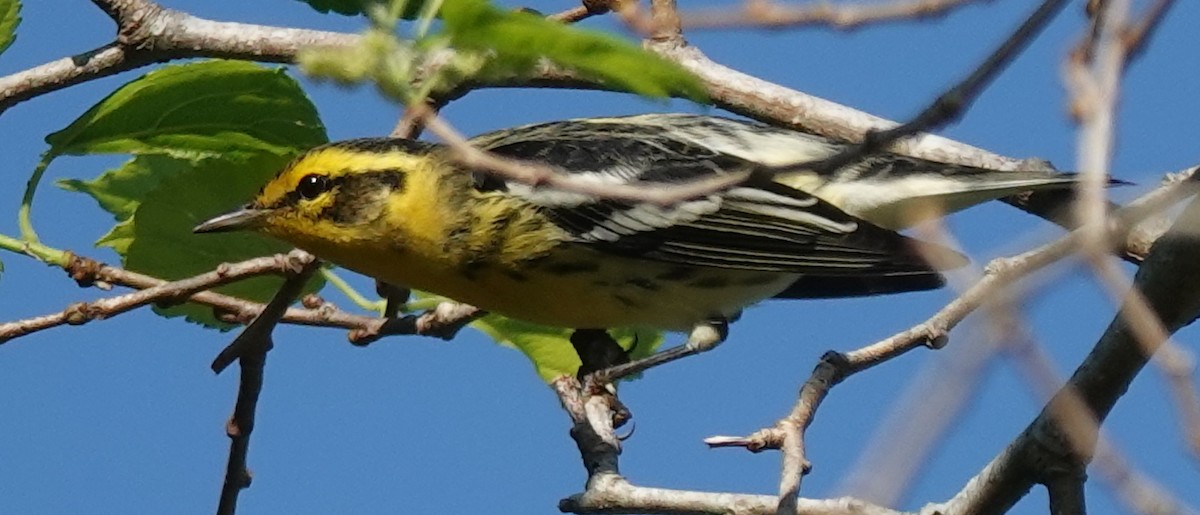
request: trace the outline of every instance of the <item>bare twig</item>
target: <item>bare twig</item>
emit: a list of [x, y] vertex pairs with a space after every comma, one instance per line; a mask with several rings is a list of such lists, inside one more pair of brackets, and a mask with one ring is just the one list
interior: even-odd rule
[[594, 15], [584, 6], [578, 6], [562, 12], [553, 14], [547, 16], [547, 19], [564, 23], [576, 23]]
[[1047, 487], [1049, 494], [1049, 505], [1051, 515], [1084, 515], [1086, 511], [1086, 504], [1084, 492], [1084, 487], [1086, 476], [1082, 470], [1076, 470], [1071, 473], [1065, 472], [1047, 481]]
[[[311, 308], [288, 308], [280, 321], [292, 324], [350, 329], [348, 337], [353, 344], [366, 345], [386, 336], [397, 335], [421, 335], [448, 339], [469, 322], [483, 315], [482, 311], [467, 305], [447, 302], [428, 312], [396, 318], [380, 318], [347, 313], [325, 303]], [[228, 323], [247, 324], [263, 310], [263, 304], [209, 291], [201, 291], [181, 296], [172, 295], [180, 290], [175, 283], [189, 284], [225, 270], [254, 269], [267, 263], [261, 260], [272, 260], [268, 266], [273, 266], [275, 258], [255, 258], [247, 262], [224, 264], [215, 271], [174, 283], [101, 263], [80, 255], [73, 255], [66, 269], [69, 275], [83, 286], [98, 285], [117, 285], [143, 290], [157, 288], [153, 302], [161, 298], [173, 302], [189, 301], [213, 307], [220, 319]], [[0, 324], [0, 333], [10, 339], [53, 327], [67, 323], [89, 320], [87, 304], [76, 304], [59, 313], [19, 321]], [[130, 301], [120, 296], [99, 303], [126, 303]], [[130, 298], [142, 299], [140, 295]]]
[[885, 130], [868, 132], [860, 143], [844, 151], [810, 164], [812, 168], [820, 170], [832, 170], [840, 168], [870, 154], [886, 149], [897, 140], [939, 127], [956, 120], [1013, 59], [1033, 40], [1034, 36], [1042, 30], [1068, 2], [1064, 0], [1044, 0], [1040, 6], [984, 61], [966, 78], [941, 95], [930, 105], [914, 118], [902, 124]]
[[[1089, 449], [1080, 449], [1078, 440], [1067, 440], [1055, 410], [1074, 394], [1060, 393], [1009, 447], [995, 458], [952, 499], [937, 508], [948, 513], [958, 512], [965, 506], [983, 507], [982, 513], [1001, 513], [1013, 505], [1034, 484], [1045, 480], [1047, 471], [1063, 462], [1086, 461]], [[1200, 310], [1200, 258], [1196, 254], [1196, 234], [1200, 233], [1200, 201], [1193, 200], [1169, 232], [1159, 239], [1134, 280], [1169, 334], [1194, 321]], [[1136, 375], [1150, 359], [1143, 345], [1138, 343], [1125, 315], [1119, 314], [1112, 322], [1094, 349], [1076, 371], [1063, 391], [1074, 391], [1096, 422], [1102, 422]]]
[[213, 370], [218, 373], [235, 360], [239, 360], [241, 369], [238, 395], [234, 410], [226, 425], [226, 432], [231, 441], [225, 477], [219, 499], [217, 515], [233, 515], [236, 511], [236, 505], [240, 491], [250, 485], [251, 475], [246, 465], [251, 433], [254, 428], [257, 404], [262, 387], [266, 356], [273, 346], [272, 333], [287, 308], [299, 295], [307, 282], [319, 267], [319, 263], [312, 255], [304, 254], [290, 276], [262, 311], [218, 356], [213, 365]]
[[[607, 474], [596, 478], [589, 482], [588, 490], [560, 501], [558, 506], [561, 511], [575, 513], [714, 514], [763, 515], [776, 514], [778, 499], [774, 496], [678, 490], [635, 486], [619, 475]], [[796, 508], [792, 513], [799, 515], [900, 515], [901, 512], [852, 498], [814, 499], [796, 499]]]
[[[886, 339], [842, 355], [827, 355], [801, 389], [798, 402], [790, 413], [772, 427], [763, 429], [745, 437], [715, 437], [705, 440], [712, 447], [742, 446], [755, 451], [770, 448], [780, 449], [788, 439], [800, 434], [799, 444], [803, 447], [802, 431], [810, 425], [818, 407], [830, 388], [846, 377], [889, 360], [921, 346], [940, 348], [948, 342], [948, 333], [969, 314], [1030, 273], [1069, 255], [1077, 246], [1078, 230], [1056, 241], [1014, 257], [998, 259], [989, 264], [983, 278], [924, 322]], [[1168, 184], [1144, 196], [1116, 213], [1115, 223], [1100, 224], [1111, 237], [1123, 241], [1125, 232], [1140, 219], [1175, 203], [1195, 191], [1193, 182]], [[780, 484], [799, 485], [799, 477], [782, 478]], [[785, 469], [790, 473], [803, 472], [804, 468], [785, 464]], [[789, 454], [791, 460], [803, 460], [803, 449]]]
[[678, 44], [683, 43], [681, 21], [675, 0], [651, 0], [651, 31], [649, 35], [649, 40], [664, 44]]
[[576, 23], [592, 16], [600, 15], [608, 13], [612, 7], [613, 0], [582, 0], [581, 5], [556, 14], [548, 15], [547, 19], [564, 23]]
[[358, 41], [358, 36], [331, 32], [214, 21], [167, 9], [145, 0], [96, 0], [95, 2], [120, 23], [117, 41], [87, 52], [54, 61], [0, 78], [0, 112], [22, 101], [70, 86], [159, 62], [196, 57], [221, 57], [240, 58], [264, 62], [291, 62], [300, 48], [315, 46], [348, 46]]
[[[561, 500], [559, 506], [560, 511], [576, 513], [690, 513], [763, 515], [775, 514], [780, 499], [773, 496], [677, 490], [636, 486], [620, 475], [618, 466], [619, 440], [613, 432], [614, 396], [590, 389], [571, 376], [562, 376], [551, 383], [572, 423], [571, 436], [577, 443], [588, 477], [585, 491]], [[895, 511], [852, 498], [817, 500], [793, 498], [794, 514], [900, 515]], [[610, 363], [583, 363], [588, 367], [606, 368]], [[613, 356], [609, 353], [584, 353], [581, 357]]]
[[[1077, 145], [1079, 160], [1078, 167], [1081, 178], [1076, 188], [1078, 198], [1074, 205], [1074, 214], [1078, 223], [1103, 219], [1106, 209], [1105, 189], [1107, 185], [1112, 143], [1115, 129], [1115, 113], [1125, 58], [1124, 49], [1119, 39], [1119, 29], [1124, 26], [1129, 7], [1129, 0], [1110, 0], [1096, 13], [1097, 27], [1092, 33], [1097, 34], [1093, 58], [1085, 68], [1077, 67], [1075, 61], [1069, 60], [1068, 83], [1076, 100], [1072, 102], [1082, 122]], [[1087, 232], [1083, 233], [1081, 243], [1088, 260], [1093, 264], [1106, 257], [1108, 246], [1101, 231], [1093, 227]]]
[[[1161, 21], [1171, 4], [1170, 0], [1157, 2], [1150, 7], [1145, 17], [1137, 23], [1126, 23], [1131, 5], [1127, 0], [1109, 0], [1099, 5], [1095, 13], [1096, 25], [1091, 34], [1092, 43], [1080, 43], [1097, 48], [1088, 62], [1069, 61], [1071, 82], [1080, 101], [1076, 102], [1082, 121], [1080, 145], [1081, 168], [1085, 173], [1085, 179], [1079, 186], [1082, 191], [1076, 210], [1078, 218], [1092, 217], [1103, 210], [1103, 181], [1111, 157], [1115, 126], [1115, 115], [1120, 83], [1126, 66], [1132, 58], [1130, 52], [1141, 50], [1145, 41]], [[1179, 364], [1193, 361], [1182, 348], [1170, 341], [1167, 331], [1143, 296], [1136, 290], [1131, 291], [1123, 275], [1104, 255], [1109, 244], [1102, 234], [1088, 234], [1084, 240], [1090, 265], [1101, 282], [1116, 300], [1124, 299], [1123, 314], [1136, 342], [1141, 344], [1145, 353], [1150, 357], [1160, 345]], [[1195, 385], [1160, 357], [1151, 361], [1167, 376], [1179, 409], [1181, 424], [1186, 435], [1200, 416], [1200, 405], [1196, 401]]]
[[1038, 397], [1038, 401], [1045, 404], [1061, 429], [1061, 435], [1069, 449], [1056, 449], [1062, 453], [1045, 459], [1053, 465], [1044, 467], [1044, 482], [1048, 489], [1054, 489], [1056, 482], [1070, 482], [1085, 474], [1086, 463], [1078, 456], [1093, 456], [1098, 476], [1131, 512], [1149, 514], [1181, 513], [1180, 504], [1173, 496], [1136, 469], [1122, 456], [1101, 430], [1100, 421], [1088, 407], [1086, 402], [1074, 388], [1064, 388], [1065, 382], [1059, 375], [1049, 356], [1028, 338], [1018, 338], [1004, 349], [1027, 377], [1026, 383], [1031, 385]]
[[971, 333], [955, 336], [973, 344], [955, 346], [943, 360], [930, 360], [901, 398], [891, 404], [888, 414], [875, 425], [874, 433], [858, 452], [857, 460], [834, 491], [850, 493], [873, 502], [890, 506], [899, 503], [914, 481], [924, 475], [920, 464], [926, 463], [973, 399], [989, 366], [995, 363], [1003, 344], [987, 334], [981, 338], [974, 335], [986, 332], [976, 328]]
[[1113, 491], [1129, 512], [1147, 515], [1159, 515], [1189, 513], [1197, 513], [1196, 507], [1183, 504], [1179, 499], [1143, 473], [1133, 470], [1126, 459], [1118, 454], [1106, 440], [1102, 438], [1097, 441], [1093, 459], [1094, 468], [1107, 484], [1111, 485]]
[[1170, 339], [1168, 332], [1141, 292], [1132, 287], [1112, 262], [1100, 261], [1093, 264], [1093, 268], [1101, 283], [1120, 306], [1123, 302], [1124, 308], [1121, 312], [1136, 342], [1147, 356], [1151, 356], [1151, 362], [1167, 380], [1179, 415], [1179, 424], [1184, 437], [1184, 446], [1199, 457], [1200, 441], [1200, 399], [1197, 395], [1196, 385], [1191, 377], [1195, 360], [1194, 354]]
[[73, 303], [61, 312], [28, 319], [0, 324], [0, 343], [34, 332], [66, 324], [80, 325], [93, 320], [107, 319], [143, 306], [154, 304], [182, 302], [196, 293], [253, 276], [272, 274], [293, 273], [297, 264], [312, 257], [300, 251], [294, 251], [286, 255], [279, 255], [257, 258], [237, 263], [219, 265], [214, 271], [177, 281], [166, 282], [138, 291], [89, 302]]
[[1174, 4], [1176, 0], [1156, 0], [1147, 10], [1143, 17], [1136, 23], [1126, 27], [1121, 35], [1122, 42], [1125, 46], [1126, 67], [1134, 60], [1141, 56], [1148, 42], [1152, 37], [1155, 31], [1159, 27], [1167, 12]]
[[1179, 418], [1180, 429], [1185, 441], [1185, 446], [1191, 454], [1194, 461], [1200, 462], [1200, 398], [1196, 384], [1193, 379], [1196, 368], [1196, 355], [1177, 346], [1164, 346], [1155, 355], [1155, 360], [1167, 380]]
[[689, 10], [681, 13], [683, 25], [689, 29], [762, 27], [776, 29], [816, 26], [826, 26], [840, 30], [853, 30], [876, 24], [920, 21], [945, 17], [956, 9], [969, 4], [993, 0], [893, 0], [888, 2], [856, 4], [819, 2], [799, 5], [781, 4], [771, 0], [749, 0], [741, 3], [741, 9], [715, 8]]

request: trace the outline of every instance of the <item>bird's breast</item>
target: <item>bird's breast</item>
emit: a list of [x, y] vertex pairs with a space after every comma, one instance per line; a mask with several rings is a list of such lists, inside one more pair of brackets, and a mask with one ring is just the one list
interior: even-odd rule
[[564, 244], [560, 249], [529, 262], [504, 264], [492, 262], [462, 263], [443, 256], [416, 254], [399, 249], [350, 250], [343, 246], [308, 248], [315, 254], [347, 268], [384, 281], [448, 297], [489, 311], [529, 322], [567, 328], [606, 328], [629, 327], [684, 331], [697, 323], [716, 316], [732, 316], [747, 306], [780, 292], [795, 280], [795, 274], [721, 269], [679, 265], [609, 255], [571, 244]]

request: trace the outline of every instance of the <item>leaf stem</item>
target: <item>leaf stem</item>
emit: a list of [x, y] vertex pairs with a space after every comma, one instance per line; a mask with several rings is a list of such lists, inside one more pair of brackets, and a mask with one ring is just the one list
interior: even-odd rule
[[57, 266], [65, 269], [70, 264], [70, 253], [66, 251], [47, 246], [36, 240], [19, 239], [0, 233], [0, 250], [7, 250], [12, 252], [29, 256], [51, 265]]
[[321, 269], [320, 273], [328, 283], [332, 285], [356, 305], [365, 310], [379, 313], [383, 313], [386, 306], [386, 300], [370, 300], [352, 286], [333, 270], [327, 267]]
[[27, 182], [18, 213], [18, 223], [21, 239], [30, 244], [38, 244], [40, 240], [32, 224], [31, 211], [34, 195], [46, 169], [55, 156], [49, 152], [45, 152]]

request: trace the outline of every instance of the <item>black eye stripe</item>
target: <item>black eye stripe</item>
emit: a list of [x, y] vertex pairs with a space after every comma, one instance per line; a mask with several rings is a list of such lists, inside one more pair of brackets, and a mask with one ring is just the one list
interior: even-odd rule
[[383, 184], [394, 190], [403, 189], [406, 175], [399, 169], [380, 169], [351, 173], [345, 173], [332, 177], [320, 174], [308, 174], [301, 178], [294, 188], [272, 205], [267, 207], [272, 209], [296, 205], [305, 200], [311, 200], [326, 192], [343, 187], [350, 183], [374, 182]]

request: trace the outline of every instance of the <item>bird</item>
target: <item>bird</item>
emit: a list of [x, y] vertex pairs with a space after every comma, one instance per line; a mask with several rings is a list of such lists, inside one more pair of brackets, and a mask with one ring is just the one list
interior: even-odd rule
[[610, 198], [557, 187], [527, 184], [461, 164], [447, 145], [402, 138], [364, 138], [331, 143], [307, 151], [282, 169], [246, 206], [196, 225], [195, 233], [252, 230], [283, 240], [328, 261], [382, 281], [438, 294], [491, 312], [534, 323], [581, 330], [627, 327], [687, 332], [684, 354], [708, 351], [726, 338], [729, 324], [746, 307], [770, 298], [800, 299], [863, 296], [933, 289], [945, 284], [941, 272], [968, 263], [958, 251], [899, 233], [917, 222], [1024, 191], [1069, 188], [1078, 180], [1073, 174], [1042, 170], [1003, 171], [938, 162], [885, 152], [873, 154], [831, 171], [805, 166], [845, 150], [849, 145], [812, 134], [743, 120], [696, 114], [648, 114], [629, 116], [562, 120], [510, 128], [477, 136], [468, 142], [495, 155], [549, 166], [582, 182], [661, 187], [732, 174], [747, 174], [744, 182], [668, 204]]

